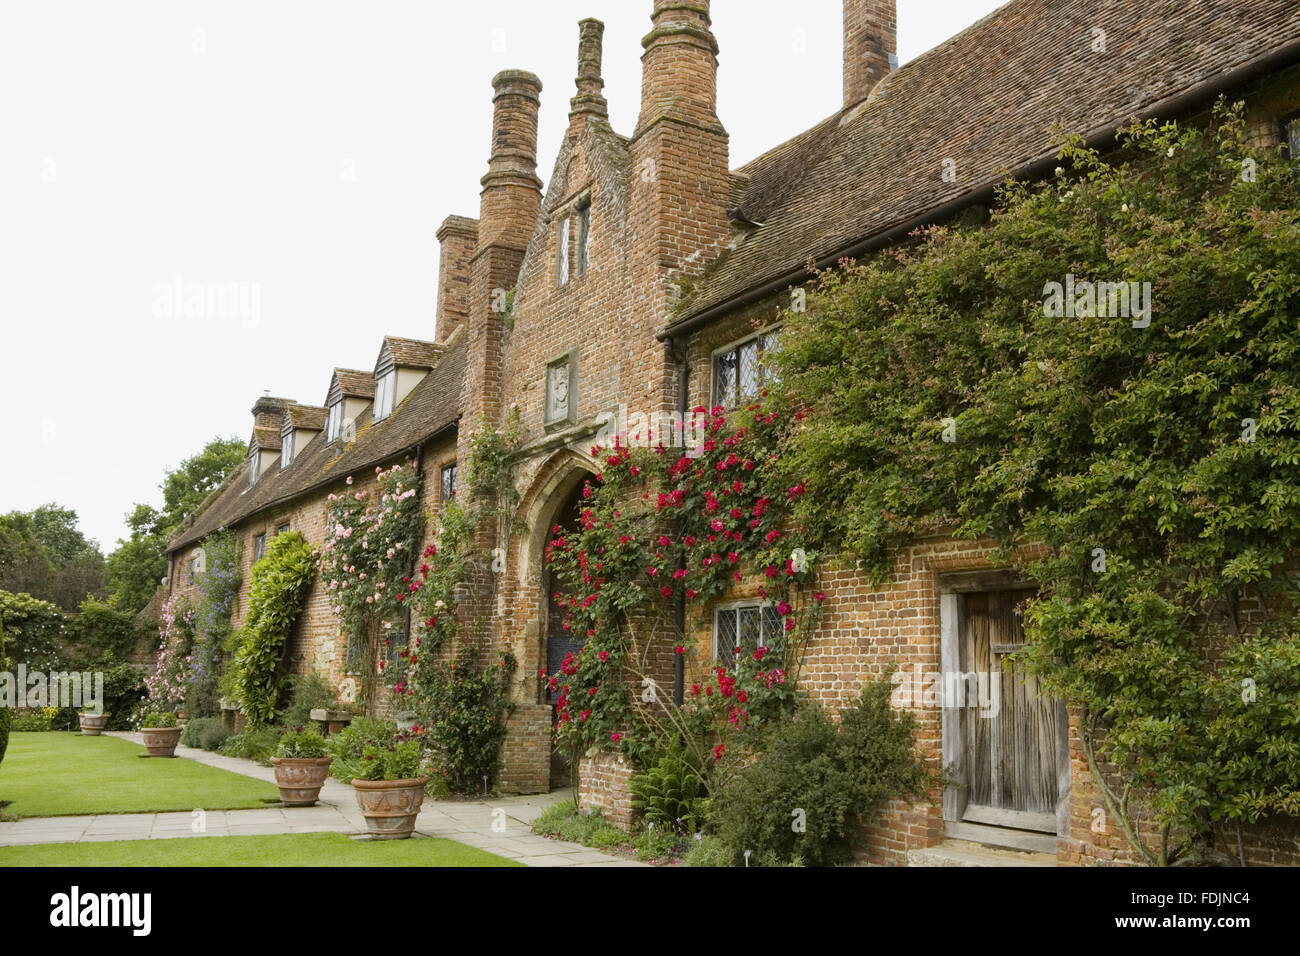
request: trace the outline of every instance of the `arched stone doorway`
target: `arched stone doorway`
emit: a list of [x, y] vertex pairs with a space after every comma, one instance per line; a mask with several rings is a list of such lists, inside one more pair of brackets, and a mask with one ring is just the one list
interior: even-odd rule
[[597, 467], [593, 459], [570, 448], [561, 450], [537, 467], [516, 513], [528, 531], [512, 541], [508, 563], [511, 581], [504, 611], [509, 642], [521, 667], [504, 755], [507, 766], [504, 776], [509, 788], [522, 792], [535, 792], [547, 783], [552, 790], [571, 782], [565, 762], [553, 759], [554, 699], [537, 676], [542, 667], [553, 674], [567, 652], [581, 647], [563, 628], [563, 612], [554, 606], [555, 581], [546, 564], [546, 547], [554, 537], [554, 527], [576, 527], [584, 484], [594, 478]]

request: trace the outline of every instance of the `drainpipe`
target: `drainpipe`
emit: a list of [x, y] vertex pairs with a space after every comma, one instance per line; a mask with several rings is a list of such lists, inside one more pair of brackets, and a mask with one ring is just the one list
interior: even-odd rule
[[[686, 420], [689, 391], [689, 352], [683, 347], [679, 350], [678, 340], [670, 337], [665, 342], [665, 353], [667, 358], [678, 365], [678, 410], [683, 427]], [[674, 654], [674, 703], [680, 707], [684, 701], [684, 655]], [[676, 602], [676, 619], [677, 631], [683, 641], [685, 640], [686, 601], [684, 593], [679, 593]]]

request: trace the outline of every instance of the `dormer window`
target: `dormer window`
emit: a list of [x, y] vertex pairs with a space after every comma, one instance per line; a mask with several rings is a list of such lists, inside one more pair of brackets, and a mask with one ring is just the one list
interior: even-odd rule
[[293, 430], [289, 429], [282, 434], [281, 464], [282, 468], [287, 468], [293, 461], [294, 457], [295, 435]]
[[255, 450], [250, 454], [249, 463], [249, 480], [250, 487], [254, 486], [257, 482], [260, 476], [260, 465], [261, 451]]
[[376, 381], [376, 391], [374, 405], [374, 421], [384, 420], [392, 414], [395, 402], [397, 377], [397, 373], [395, 369], [379, 377]]
[[327, 425], [327, 442], [332, 443], [339, 438], [342, 430], [343, 412], [343, 402], [341, 400], [330, 405], [328, 412]]

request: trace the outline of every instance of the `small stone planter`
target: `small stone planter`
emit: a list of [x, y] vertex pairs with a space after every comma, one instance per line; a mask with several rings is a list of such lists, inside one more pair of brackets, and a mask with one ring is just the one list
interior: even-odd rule
[[110, 715], [106, 713], [98, 715], [85, 713], [78, 713], [81, 734], [85, 736], [100, 736], [106, 727]]
[[289, 807], [308, 807], [316, 804], [321, 790], [326, 780], [333, 757], [315, 758], [288, 758], [272, 757], [271, 761], [282, 802]]
[[174, 756], [174, 752], [178, 744], [182, 731], [181, 727], [173, 728], [142, 728], [140, 732], [149, 757], [169, 758]]
[[357, 779], [352, 781], [358, 804], [366, 821], [369, 835], [375, 840], [409, 839], [414, 830], [416, 819], [422, 804], [428, 777], [410, 779], [387, 781], [372, 781]]

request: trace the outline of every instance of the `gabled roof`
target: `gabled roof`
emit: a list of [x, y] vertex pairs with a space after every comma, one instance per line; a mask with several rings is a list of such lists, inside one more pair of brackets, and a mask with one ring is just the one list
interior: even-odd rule
[[281, 430], [267, 427], [255, 427], [249, 446], [250, 454], [254, 449], [280, 451], [282, 447]]
[[369, 399], [373, 399], [375, 394], [375, 385], [373, 373], [357, 370], [335, 368], [327, 401], [334, 397], [337, 389], [338, 397]]
[[[738, 211], [745, 221], [765, 224], [744, 235], [714, 263], [679, 307], [665, 331], [672, 331], [713, 310], [741, 304], [741, 296], [782, 280], [804, 281], [806, 263], [830, 261], [856, 244], [897, 230], [967, 197], [975, 197], [1006, 177], [1056, 156], [1056, 127], [1086, 135], [1109, 133], [1132, 118], [1166, 109], [1262, 61], [1276, 68], [1300, 53], [1300, 3], [1295, 0], [1013, 0], [950, 40], [888, 75], [865, 102], [836, 114], [739, 170], [751, 179]], [[943, 181], [943, 159], [956, 161], [955, 182]], [[1105, 30], [1105, 52], [1093, 52], [1094, 28]]]
[[[404, 453], [412, 452], [419, 444], [454, 427], [458, 421], [466, 352], [464, 336], [453, 336], [436, 366], [414, 389], [389, 418], [374, 424], [368, 410], [356, 422], [356, 440], [345, 446], [340, 442], [312, 441], [287, 470], [273, 464], [251, 488], [247, 482], [247, 463], [243, 464], [216, 499], [197, 516], [193, 526], [182, 530], [169, 542], [168, 552], [188, 547], [220, 529], [229, 528], [268, 509], [281, 505], [298, 497], [321, 490], [352, 475], [363, 473]], [[277, 433], [274, 448], [281, 448]]]
[[324, 431], [328, 416], [327, 408], [293, 404], [287, 409], [285, 417], [285, 424], [293, 428], [311, 431]]
[[382, 365], [384, 352], [391, 357], [396, 368], [432, 369], [436, 366], [444, 347], [435, 343], [390, 336], [385, 336], [381, 361]]

